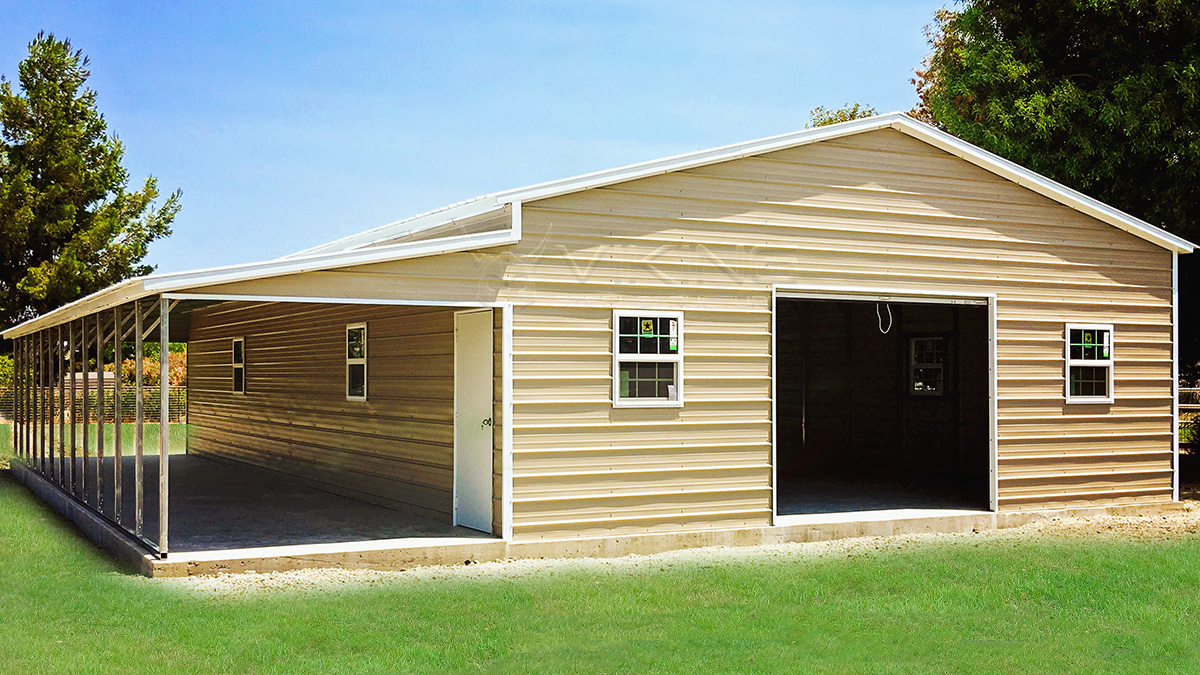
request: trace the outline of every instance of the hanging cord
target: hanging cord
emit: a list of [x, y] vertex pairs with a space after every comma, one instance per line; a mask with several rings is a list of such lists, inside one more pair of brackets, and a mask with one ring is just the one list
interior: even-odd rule
[[886, 330], [883, 326], [882, 317], [880, 311], [880, 303], [876, 303], [876, 312], [881, 334], [888, 334], [893, 326], [893, 318], [889, 303], [884, 305], [887, 310], [888, 317], [888, 324]]

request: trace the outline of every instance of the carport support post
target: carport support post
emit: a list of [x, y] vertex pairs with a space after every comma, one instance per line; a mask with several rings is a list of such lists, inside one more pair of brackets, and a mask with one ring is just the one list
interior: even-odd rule
[[55, 384], [61, 385], [60, 371], [61, 361], [61, 326], [56, 326], [53, 332], [47, 332], [51, 348], [48, 358], [48, 366], [47, 371], [50, 378], [48, 383], [49, 395], [49, 404], [50, 440], [49, 445], [51, 474], [58, 485], [62, 487], [62, 478], [60, 458], [61, 454], [60, 450], [62, 441], [61, 428], [57, 433], [54, 429], [60, 418], [58, 397]]
[[22, 437], [23, 429], [21, 416], [22, 412], [22, 376], [23, 360], [21, 351], [23, 344], [22, 338], [15, 338], [14, 343], [14, 364], [13, 395], [14, 406], [13, 415], [12, 438], [13, 447], [17, 458], [23, 459], [22, 450]]
[[76, 410], [76, 353], [75, 324], [73, 320], [67, 324], [68, 330], [68, 371], [70, 379], [69, 391], [70, 405], [70, 470], [69, 474], [71, 495], [78, 495], [79, 491], [78, 486], [77, 445], [75, 414]]
[[123, 333], [123, 322], [120, 305], [114, 309], [114, 328], [113, 332], [114, 350], [114, 446], [113, 450], [114, 470], [114, 487], [113, 519], [121, 525], [122, 497], [122, 428], [123, 424], [122, 395], [122, 377], [123, 357], [122, 353]]
[[169, 435], [168, 431], [169, 417], [169, 299], [160, 296], [160, 379], [159, 474], [159, 553], [164, 559], [168, 554], [168, 447]]
[[96, 427], [96, 468], [94, 482], [96, 493], [96, 509], [103, 514], [103, 495], [102, 464], [104, 452], [104, 399], [105, 391], [103, 379], [103, 361], [105, 341], [104, 334], [104, 322], [102, 313], [97, 313], [95, 317], [96, 321], [96, 357], [97, 394], [96, 411], [97, 420]]
[[134, 302], [135, 318], [135, 471], [134, 475], [135, 483], [135, 526], [134, 531], [137, 536], [141, 538], [143, 526], [143, 493], [144, 475], [143, 466], [144, 444], [144, 413], [143, 364], [143, 313], [140, 299]]
[[52, 342], [50, 330], [46, 328], [42, 336], [41, 374], [42, 382], [43, 432], [42, 458], [41, 462], [43, 475], [52, 481], [54, 465], [53, 456], [54, 435], [53, 412], [53, 382], [51, 348]]
[[22, 418], [22, 371], [23, 365], [22, 351], [23, 341], [20, 337], [14, 340], [14, 375], [13, 384], [14, 404], [12, 434], [12, 441], [16, 456], [23, 459], [22, 435], [23, 431]]
[[80, 342], [82, 385], [82, 430], [81, 446], [80, 497], [82, 501], [87, 502], [87, 472], [89, 449], [89, 443], [90, 415], [88, 354], [89, 348], [87, 319], [86, 315], [80, 319]]
[[59, 442], [58, 457], [59, 464], [58, 475], [58, 480], [60, 487], [67, 488], [69, 481], [67, 474], [67, 438], [65, 425], [67, 413], [64, 362], [66, 354], [62, 328], [62, 323], [57, 326], [56, 350], [55, 354], [56, 360], [56, 379], [58, 383], [58, 421], [59, 431], [58, 438]]
[[45, 449], [46, 434], [45, 429], [45, 414], [44, 369], [45, 335], [40, 330], [35, 336], [35, 370], [34, 374], [35, 384], [35, 403], [37, 410], [37, 423], [35, 445], [37, 460], [37, 469], [43, 476], [46, 474]]

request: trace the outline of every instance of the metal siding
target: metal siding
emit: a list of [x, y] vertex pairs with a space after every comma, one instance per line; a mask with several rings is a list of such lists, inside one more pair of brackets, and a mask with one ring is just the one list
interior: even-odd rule
[[[236, 302], [195, 311], [192, 319], [189, 352], [189, 391], [190, 451], [286, 471], [331, 488], [378, 502], [450, 519], [453, 475], [453, 310], [384, 306]], [[345, 325], [365, 321], [368, 325], [368, 401], [345, 400]], [[246, 394], [231, 393], [230, 345], [232, 337], [246, 337]]]
[[[211, 287], [210, 292], [371, 295], [412, 299], [514, 303], [514, 532], [516, 539], [622, 533], [768, 523], [770, 516], [770, 343], [771, 287], [874, 287], [968, 295], [997, 294], [998, 502], [1001, 509], [1170, 500], [1171, 494], [1172, 252], [1078, 212], [896, 131], [882, 130], [523, 204], [523, 240], [514, 246]], [[612, 409], [611, 402], [611, 310], [675, 308], [685, 312], [686, 407], [680, 409]], [[1065, 405], [1063, 331], [1066, 322], [1115, 324], [1115, 405]]]

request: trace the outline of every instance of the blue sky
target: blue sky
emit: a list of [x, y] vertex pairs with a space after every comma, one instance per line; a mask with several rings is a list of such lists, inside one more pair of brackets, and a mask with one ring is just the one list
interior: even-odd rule
[[169, 240], [154, 244], [148, 261], [168, 272], [271, 258], [473, 196], [567, 176], [804, 128], [812, 108], [861, 101], [884, 112], [910, 109], [917, 100], [909, 80], [928, 48], [922, 29], [942, 2], [752, 2], [671, 1], [222, 3], [17, 2], [0, 0], [0, 72], [12, 80], [29, 42], [41, 29], [69, 39], [91, 59], [92, 86], [111, 130], [124, 141], [132, 185], [155, 174], [164, 193], [181, 187], [184, 206]]

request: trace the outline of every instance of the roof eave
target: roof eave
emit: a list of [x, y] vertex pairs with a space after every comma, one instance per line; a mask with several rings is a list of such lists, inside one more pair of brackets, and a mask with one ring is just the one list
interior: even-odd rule
[[0, 334], [9, 339], [68, 322], [150, 295], [216, 285], [331, 269], [509, 245], [519, 240], [519, 232], [507, 229], [498, 231], [464, 235], [364, 249], [307, 256], [302, 258], [283, 259], [185, 272], [153, 275], [124, 281], [6, 330]]
[[1169, 232], [988, 151], [905, 115], [891, 121], [890, 127], [925, 142], [1071, 208], [1168, 249], [1180, 253], [1191, 253], [1196, 245]]
[[891, 128], [921, 140], [1076, 210], [1168, 249], [1181, 253], [1191, 252], [1196, 246], [1186, 240], [936, 128], [916, 120], [901, 111], [803, 130], [796, 132], [643, 162], [491, 194], [323, 245], [307, 251], [344, 251], [372, 245], [383, 239], [402, 236], [503, 207], [508, 203], [541, 200], [605, 186], [806, 145], [876, 130]]

